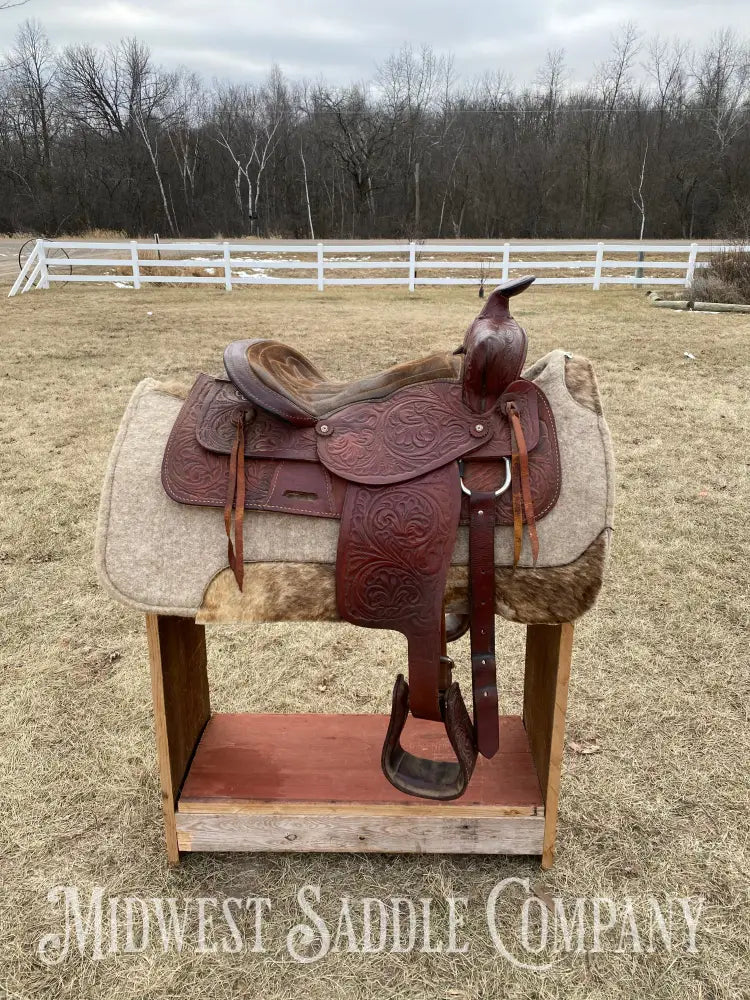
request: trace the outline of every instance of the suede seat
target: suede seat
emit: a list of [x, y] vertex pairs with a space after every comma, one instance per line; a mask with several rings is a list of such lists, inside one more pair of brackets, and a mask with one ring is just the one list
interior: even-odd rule
[[462, 358], [449, 352], [436, 353], [424, 358], [400, 364], [380, 372], [350, 381], [328, 380], [303, 354], [277, 340], [241, 340], [229, 346], [224, 357], [225, 367], [233, 382], [246, 396], [296, 424], [310, 424], [351, 403], [381, 399], [408, 385], [436, 381], [457, 381], [461, 378]]

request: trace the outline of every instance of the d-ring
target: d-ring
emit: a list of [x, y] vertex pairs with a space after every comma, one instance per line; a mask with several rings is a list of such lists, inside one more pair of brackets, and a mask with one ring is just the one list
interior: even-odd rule
[[[495, 499], [507, 490], [511, 483], [511, 464], [508, 456], [503, 456], [505, 464], [505, 481], [501, 487], [494, 491]], [[462, 492], [468, 496], [472, 495], [471, 491], [465, 484], [463, 479], [464, 469], [464, 464], [461, 458], [458, 463], [459, 469], [460, 484]]]

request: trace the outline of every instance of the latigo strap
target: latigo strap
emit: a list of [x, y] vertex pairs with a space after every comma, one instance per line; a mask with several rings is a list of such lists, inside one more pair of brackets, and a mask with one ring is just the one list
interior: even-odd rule
[[511, 425], [512, 463], [511, 467], [514, 534], [514, 568], [520, 560], [523, 532], [523, 519], [525, 514], [534, 565], [538, 558], [539, 544], [530, 481], [528, 453], [518, 409], [514, 401], [507, 403], [506, 411]]
[[494, 492], [472, 492], [470, 497], [469, 558], [470, 605], [470, 631], [475, 740], [478, 751], [486, 758], [494, 757], [499, 745], [498, 700], [496, 681], [495, 638], [494, 532]]

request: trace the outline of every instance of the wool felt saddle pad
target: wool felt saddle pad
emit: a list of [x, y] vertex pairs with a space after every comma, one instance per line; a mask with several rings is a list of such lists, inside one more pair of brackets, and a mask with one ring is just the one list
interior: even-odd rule
[[[247, 511], [244, 525], [245, 585], [240, 593], [229, 568], [222, 511], [176, 503], [167, 496], [161, 483], [161, 464], [166, 442], [189, 388], [145, 378], [136, 388], [125, 411], [108, 463], [101, 498], [96, 541], [96, 562], [100, 581], [122, 604], [146, 612], [193, 617], [202, 622], [241, 621], [338, 620], [334, 580], [339, 521], [291, 514]], [[512, 621], [546, 623], [574, 620], [591, 607], [600, 589], [613, 526], [614, 468], [610, 437], [603, 415], [593, 368], [585, 358], [554, 351], [526, 370], [524, 377], [536, 382], [548, 398], [554, 414], [560, 452], [562, 485], [557, 505], [538, 525], [540, 556], [534, 567], [526, 538], [519, 565], [513, 570], [513, 526], [496, 527], [496, 613]], [[468, 529], [460, 527], [446, 589], [446, 612], [467, 613]]]

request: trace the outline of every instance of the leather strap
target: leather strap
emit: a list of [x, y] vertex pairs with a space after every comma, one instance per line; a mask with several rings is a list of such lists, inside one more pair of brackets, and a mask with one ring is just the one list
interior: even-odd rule
[[513, 516], [514, 522], [514, 568], [519, 563], [521, 552], [524, 514], [528, 528], [533, 560], [535, 565], [538, 557], [539, 546], [535, 514], [531, 492], [528, 453], [517, 405], [511, 400], [507, 405], [506, 411], [510, 422], [511, 430], [512, 457], [511, 464]]
[[456, 762], [438, 761], [417, 756], [405, 750], [400, 743], [400, 737], [408, 718], [410, 707], [410, 689], [403, 676], [399, 673], [393, 688], [391, 716], [381, 756], [381, 764], [384, 774], [394, 787], [407, 794], [438, 800], [452, 800], [463, 794], [474, 770], [477, 754], [474, 745], [472, 725], [457, 682], [451, 682], [442, 700], [446, 732], [456, 757]]
[[[229, 565], [234, 574], [238, 587], [242, 592], [244, 580], [244, 548], [243, 527], [245, 504], [245, 473], [244, 462], [245, 458], [244, 425], [244, 414], [240, 413], [236, 418], [236, 434], [230, 458], [226, 500], [224, 510], [224, 520], [227, 537], [228, 557]], [[232, 512], [234, 508], [234, 545], [232, 538]]]
[[469, 536], [470, 629], [475, 739], [478, 751], [486, 758], [494, 757], [499, 745], [498, 698], [496, 683], [495, 637], [495, 543], [495, 492], [472, 490], [469, 500], [470, 519]]
[[442, 648], [443, 600], [450, 561], [458, 528], [461, 492], [457, 464], [453, 462], [417, 478], [397, 485], [371, 486], [349, 482], [342, 512], [336, 562], [336, 591], [339, 616], [344, 620], [363, 627], [398, 630], [407, 638], [412, 711], [418, 717], [439, 721], [443, 718], [439, 699]]
[[[409, 685], [400, 675], [394, 688], [392, 714], [382, 754], [383, 769], [389, 781], [402, 791], [436, 799], [456, 798], [465, 789], [476, 759], [472, 726], [457, 684], [450, 681], [450, 659], [444, 655], [444, 595], [448, 569], [458, 527], [461, 493], [457, 464], [451, 463], [408, 482], [388, 486], [348, 485], [339, 534], [336, 571], [337, 606], [342, 619], [361, 626], [397, 630], [404, 634], [408, 643]], [[416, 757], [402, 748], [399, 739], [410, 710], [417, 717], [443, 722], [458, 762], [450, 764]]]

